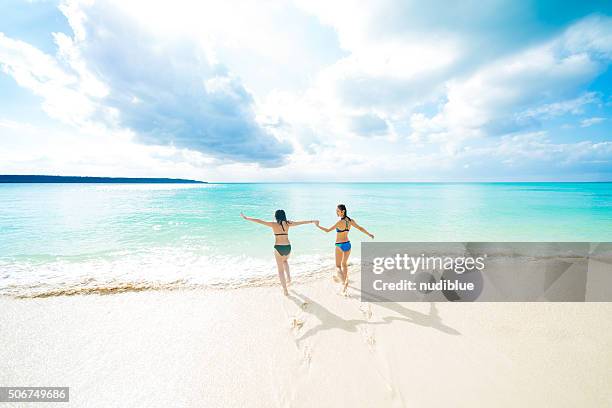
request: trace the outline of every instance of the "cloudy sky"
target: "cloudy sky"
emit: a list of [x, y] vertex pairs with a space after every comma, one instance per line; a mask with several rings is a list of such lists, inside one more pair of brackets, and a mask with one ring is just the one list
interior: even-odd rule
[[612, 180], [612, 1], [491, 1], [483, 2], [383, 0], [364, 2], [309, 0], [148, 1], [94, 0], [3, 0], [0, 6], [0, 173], [117, 176], [180, 177], [214, 181], [420, 181]]

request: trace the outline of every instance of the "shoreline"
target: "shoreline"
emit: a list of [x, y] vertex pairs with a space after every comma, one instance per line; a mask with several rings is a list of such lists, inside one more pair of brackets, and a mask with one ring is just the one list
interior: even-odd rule
[[[124, 293], [178, 291], [220, 291], [262, 287], [280, 287], [278, 276], [276, 275], [263, 276], [223, 281], [224, 282], [203, 284], [179, 282], [158, 283], [154, 282], [144, 282], [140, 285], [137, 283], [128, 283], [105, 286], [92, 286], [57, 288], [51, 289], [37, 293], [27, 294], [0, 294], [0, 299], [4, 298], [11, 299], [35, 299], [59, 297], [84, 296], [97, 295], [106, 296]], [[322, 279], [324, 275], [330, 274], [328, 271], [321, 271], [311, 274], [300, 274], [292, 276], [292, 282], [298, 284], [306, 283], [315, 280]]]
[[[114, 273], [103, 273], [108, 269], [108, 265], [95, 265], [89, 269], [72, 265], [67, 271], [51, 269], [33, 274], [26, 270], [14, 272], [7, 271], [3, 279], [0, 276], [0, 297], [19, 298], [41, 298], [95, 294], [100, 295], [108, 295], [128, 292], [190, 290], [220, 290], [250, 287], [261, 287], [280, 286], [276, 267], [271, 259], [257, 259], [261, 263], [252, 269], [241, 269], [246, 263], [234, 264], [234, 270], [242, 270], [242, 274], [234, 276], [220, 277], [220, 274], [209, 276], [196, 268], [185, 265], [178, 266], [167, 264], [152, 273], [143, 266], [139, 268], [129, 264], [135, 270], [140, 269], [148, 273], [135, 273], [131, 270], [125, 271], [115, 265], [112, 269]], [[532, 249], [518, 253], [515, 249], [502, 251], [493, 246], [493, 252], [487, 251], [489, 272], [505, 277], [512, 276], [525, 282], [514, 270], [519, 266], [527, 271], [538, 269], [551, 271], [559, 263], [564, 269], [566, 262], [570, 264], [589, 260], [610, 263], [610, 245], [606, 243], [580, 243], [577, 249], [585, 254], [575, 253], [566, 247], [565, 243], [554, 243], [550, 248], [546, 245], [542, 250], [545, 254], [535, 256]], [[292, 276], [297, 283], [303, 283], [318, 279], [335, 273], [334, 259], [329, 256], [322, 255], [315, 259], [310, 255], [303, 255], [291, 260]], [[427, 293], [432, 291], [472, 290], [474, 283], [442, 279], [436, 283], [419, 283], [419, 290]], [[377, 278], [374, 282], [376, 288], [399, 292], [413, 292], [415, 288], [409, 279], [401, 279], [396, 282], [387, 282]], [[370, 261], [366, 260], [364, 265], [358, 252], [349, 263], [350, 276], [353, 281], [361, 280], [361, 266], [371, 267]], [[529, 284], [534, 287], [543, 286], [537, 279]], [[225, 269], [217, 272], [233, 272], [229, 265]], [[606, 299], [600, 295], [589, 299]], [[73, 272], [81, 272], [81, 275], [71, 276]], [[29, 279], [16, 280], [23, 275]], [[578, 293], [575, 301], [581, 301]], [[568, 291], [566, 286], [564, 293]]]
[[0, 298], [0, 327], [10, 328], [0, 333], [0, 383], [11, 385], [53, 385], [70, 387], [70, 402], [76, 406], [186, 406], [304, 406], [398, 407], [403, 406], [507, 407], [522, 406], [603, 406], [612, 402], [612, 392], [607, 385], [612, 354], [612, 303], [361, 303], [353, 287], [348, 298], [337, 295], [339, 288], [328, 276], [291, 284], [289, 299], [283, 296], [279, 286], [242, 287], [234, 290], [191, 290], [126, 292], [107, 296], [81, 295], [26, 299]]
[[[271, 272], [267, 275], [260, 275], [200, 283], [179, 280], [170, 282], [149, 281], [115, 282], [102, 282], [93, 285], [94, 279], [89, 279], [79, 285], [57, 285], [41, 284], [27, 287], [11, 286], [4, 287], [0, 293], [0, 298], [15, 299], [36, 299], [69, 296], [110, 295], [133, 292], [186, 291], [198, 290], [203, 291], [220, 291], [256, 287], [277, 287], [281, 290], [277, 272]], [[328, 267], [312, 272], [292, 273], [293, 283], [299, 284], [321, 279], [334, 271], [334, 267]], [[359, 267], [355, 266], [354, 278], [359, 276]], [[14, 293], [9, 292], [14, 289]]]

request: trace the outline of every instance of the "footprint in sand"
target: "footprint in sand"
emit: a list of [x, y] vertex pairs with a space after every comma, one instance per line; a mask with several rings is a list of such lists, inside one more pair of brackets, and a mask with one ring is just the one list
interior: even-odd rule
[[370, 332], [367, 328], [360, 328], [359, 330], [361, 333], [364, 339], [370, 350], [371, 351], [373, 352], [375, 348], [376, 342], [376, 338], [374, 334]]
[[301, 320], [297, 318], [292, 318], [291, 321], [291, 328], [297, 330], [301, 329], [301, 328], [304, 324], [305, 323]]
[[312, 354], [310, 350], [310, 347], [306, 346], [303, 350], [303, 363], [304, 361], [305, 365], [310, 366], [310, 365], [312, 358]]
[[370, 320], [372, 316], [372, 311], [370, 303], [365, 305], [361, 305], [359, 308], [364, 317], [368, 320]]
[[306, 310], [308, 308], [309, 304], [308, 302], [303, 302], [301, 305], [301, 309], [304, 310]]
[[374, 336], [372, 335], [370, 335], [366, 337], [366, 340], [367, 344], [373, 348], [375, 346], [376, 342], [376, 340]]

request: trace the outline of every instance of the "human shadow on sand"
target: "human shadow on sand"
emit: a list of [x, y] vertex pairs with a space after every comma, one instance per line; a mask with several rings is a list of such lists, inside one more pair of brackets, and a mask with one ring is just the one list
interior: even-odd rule
[[[332, 312], [324, 306], [305, 295], [300, 293], [295, 290], [291, 291], [297, 296], [288, 296], [295, 304], [306, 312], [313, 315], [319, 320], [319, 324], [311, 328], [296, 340], [300, 342], [322, 331], [333, 329], [339, 329], [351, 332], [356, 332], [359, 325], [376, 325], [389, 324], [395, 321], [405, 321], [413, 324], [438, 330], [446, 334], [453, 335], [460, 335], [461, 333], [455, 329], [443, 323], [439, 315], [435, 303], [430, 302], [430, 309], [428, 314], [423, 313], [409, 309], [398, 303], [392, 302], [384, 302], [383, 297], [380, 302], [372, 303], [387, 309], [400, 315], [401, 316], [390, 316], [377, 317], [377, 321], [372, 321], [368, 319], [346, 319]], [[304, 309], [304, 302], [307, 306]]]

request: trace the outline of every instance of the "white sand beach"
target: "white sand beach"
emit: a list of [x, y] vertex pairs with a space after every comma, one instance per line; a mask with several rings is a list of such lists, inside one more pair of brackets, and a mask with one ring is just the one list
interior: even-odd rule
[[[337, 286], [327, 277], [294, 284], [290, 298], [283, 297], [278, 286], [217, 290], [144, 291], [106, 295], [83, 295], [28, 299], [0, 298], [0, 384], [7, 386], [70, 386], [70, 407], [530, 407], [612, 407], [612, 303], [390, 303], [362, 304], [354, 288], [349, 299], [336, 294]], [[31, 403], [37, 407], [59, 404]]]

